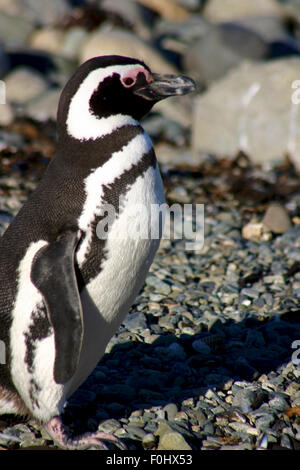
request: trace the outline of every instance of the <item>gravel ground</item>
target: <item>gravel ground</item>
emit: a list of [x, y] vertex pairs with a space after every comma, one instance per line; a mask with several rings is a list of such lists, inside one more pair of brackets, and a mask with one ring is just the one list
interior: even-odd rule
[[[93, 373], [67, 403], [63, 419], [75, 433], [98, 428], [113, 433], [124, 441], [130, 450], [148, 449], [193, 450], [224, 449], [300, 449], [300, 367], [297, 363], [297, 350], [292, 347], [294, 341], [300, 341], [300, 260], [299, 177], [288, 161], [280, 166], [266, 169], [251, 165], [246, 156], [240, 155], [233, 161], [208, 159], [199, 167], [183, 164], [161, 166], [169, 204], [205, 203], [205, 244], [201, 251], [186, 251], [185, 240], [163, 239], [143, 288], [124, 322], [109, 344], [105, 355]], [[0, 184], [0, 219], [2, 229], [6, 227], [35, 186], [55, 148], [53, 127], [20, 120], [7, 130], [5, 138], [7, 145], [1, 151]], [[0, 421], [0, 446], [5, 449], [53, 447], [53, 443], [34, 422], [3, 416]], [[243, 238], [242, 228], [252, 220], [260, 222], [270, 202], [281, 202], [292, 221], [291, 228], [282, 234], [269, 233], [256, 241]], [[189, 150], [170, 148], [175, 154]]]

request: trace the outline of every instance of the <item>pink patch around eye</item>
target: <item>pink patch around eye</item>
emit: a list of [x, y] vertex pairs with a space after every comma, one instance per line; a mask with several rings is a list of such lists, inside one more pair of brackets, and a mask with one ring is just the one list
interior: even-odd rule
[[138, 74], [141, 73], [146, 77], [147, 82], [149, 82], [151, 81], [151, 77], [149, 72], [146, 69], [142, 68], [136, 68], [134, 69], [133, 69], [123, 77], [122, 76], [122, 81], [123, 85], [127, 88], [129, 88], [135, 84]]

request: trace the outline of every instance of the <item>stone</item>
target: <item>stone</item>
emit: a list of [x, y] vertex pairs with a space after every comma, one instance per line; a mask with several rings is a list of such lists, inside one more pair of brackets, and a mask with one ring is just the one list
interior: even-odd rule
[[34, 26], [31, 21], [28, 20], [23, 17], [19, 16], [10, 15], [0, 11], [0, 43], [6, 45], [4, 46], [12, 48], [17, 47], [24, 46], [34, 28]]
[[172, 428], [170, 426], [166, 421], [162, 420], [160, 421], [159, 421], [157, 429], [154, 433], [155, 436], [157, 436], [161, 437], [166, 433], [172, 432]]
[[184, 64], [184, 68], [188, 74], [194, 77], [196, 81], [206, 86], [225, 75], [229, 69], [236, 67], [242, 60], [246, 59], [256, 61], [264, 59], [269, 55], [270, 49], [265, 40], [257, 33], [237, 23], [224, 23], [222, 24], [213, 26], [208, 30], [206, 34], [192, 42], [185, 52], [183, 59]]
[[246, 423], [235, 422], [231, 422], [227, 424], [229, 425], [228, 426], [235, 430], [236, 432], [249, 434], [253, 436], [258, 436], [259, 434], [259, 430], [253, 427]]
[[46, 81], [43, 76], [36, 71], [36, 70], [24, 67], [19, 67], [11, 72], [5, 79], [6, 89], [6, 97], [9, 102], [15, 103], [21, 105], [39, 96], [47, 89], [48, 85]]
[[164, 18], [168, 20], [177, 22], [184, 21], [190, 14], [182, 7], [178, 4], [172, 0], [164, 0], [163, 2], [160, 0], [135, 0], [139, 3], [147, 7], [152, 9]]
[[194, 152], [200, 159], [200, 152], [207, 152], [218, 157], [223, 156], [234, 158], [240, 150], [244, 151], [254, 163], [262, 163], [280, 161], [287, 152], [296, 167], [300, 168], [299, 154], [300, 150], [299, 113], [298, 97], [299, 93], [297, 81], [300, 75], [300, 58], [287, 58], [256, 64], [247, 62], [242, 64], [210, 87], [208, 91], [195, 99], [192, 142]]
[[108, 433], [112, 433], [114, 432], [121, 427], [120, 423], [115, 419], [108, 419], [99, 424], [98, 429], [99, 430]]
[[171, 292], [171, 288], [170, 285], [165, 282], [161, 280], [157, 277], [152, 275], [149, 275], [146, 279], [146, 284], [151, 287], [154, 288], [155, 292], [165, 294], [163, 295], [167, 295]]
[[205, 355], [209, 355], [211, 352], [211, 348], [205, 342], [200, 339], [196, 339], [192, 344], [192, 348], [197, 352]]
[[296, 22], [299, 26], [300, 18], [300, 5], [298, 1], [296, 0], [281, 0], [281, 6], [284, 14], [286, 18], [289, 18]]
[[[166, 21], [161, 19], [157, 21], [155, 31], [158, 36], [162, 36], [166, 37], [165, 42], [162, 44], [167, 44], [169, 49], [180, 52], [184, 51], [189, 48], [185, 46], [182, 50], [182, 45], [186, 44], [190, 44], [196, 39], [203, 37], [210, 30], [212, 26], [210, 23], [203, 19], [203, 17], [199, 15], [190, 15], [185, 21], [181, 22], [172, 22]], [[177, 39], [176, 43], [172, 42], [170, 44], [169, 38], [175, 38]], [[178, 51], [178, 40], [180, 45], [181, 46]]]
[[129, 314], [128, 314], [123, 321], [123, 326], [124, 326], [131, 331], [136, 332], [140, 330], [144, 330], [147, 326], [146, 318], [144, 314], [140, 312], [134, 312]]
[[74, 26], [67, 31], [63, 37], [59, 38], [58, 45], [58, 51], [63, 55], [71, 59], [77, 60], [78, 55], [78, 51], [88, 36], [88, 32], [85, 28], [78, 26]]
[[60, 54], [62, 47], [64, 39], [64, 31], [51, 26], [35, 31], [32, 35], [29, 41], [29, 45], [33, 48], [55, 54]]
[[143, 38], [147, 38], [151, 37], [151, 29], [154, 23], [156, 15], [154, 11], [151, 10], [142, 4], [132, 0], [122, 0], [122, 2], [119, 0], [101, 0], [101, 9], [108, 12], [112, 12], [119, 15], [129, 23], [137, 34], [137, 36]]
[[192, 450], [191, 446], [189, 445], [181, 434], [173, 431], [174, 432], [167, 432], [162, 435], [159, 441], [159, 444], [157, 450]]
[[132, 435], [139, 438], [139, 439], [143, 440], [143, 438], [148, 434], [144, 430], [137, 426], [131, 425], [131, 424], [129, 425], [125, 425], [124, 427], [127, 432]]
[[186, 354], [183, 347], [179, 344], [174, 342], [175, 343], [170, 344], [167, 349], [166, 351], [168, 355], [169, 356], [173, 359], [181, 360], [185, 360], [186, 358]]
[[198, 10], [200, 9], [203, 2], [203, 0], [171, 0], [172, 2], [182, 6], [187, 9], [194, 11], [194, 10]]
[[18, 16], [24, 18], [40, 25], [50, 24], [54, 23], [70, 10], [70, 7], [67, 0], [51, 0], [50, 2], [47, 0], [11, 0], [8, 2], [5, 0], [0, 0], [0, 11], [14, 16]]
[[12, 107], [9, 103], [2, 103], [4, 104], [0, 104], [0, 126], [7, 126], [11, 124], [14, 121], [15, 117], [14, 111]]
[[230, 21], [234, 19], [257, 16], [266, 16], [281, 17], [282, 13], [282, 10], [279, 4], [276, 0], [261, 0], [258, 2], [253, 2], [253, 0], [240, 0], [237, 2], [234, 0], [211, 0], [206, 3], [203, 13], [204, 18], [213, 22]]
[[246, 388], [247, 389], [241, 389], [237, 391], [233, 398], [232, 405], [237, 407], [241, 409], [243, 413], [247, 413], [252, 410], [258, 408], [263, 402], [267, 400], [268, 396], [268, 393], [259, 389], [255, 390]]
[[159, 70], [159, 73], [176, 73], [176, 68], [162, 57], [161, 54], [145, 41], [138, 38], [133, 33], [119, 29], [115, 29], [111, 31], [107, 31], [100, 29], [91, 33], [83, 44], [79, 52], [79, 61], [81, 63], [93, 57], [97, 56], [114, 54], [137, 58], [151, 65], [151, 70]]
[[279, 39], [283, 39], [287, 38], [285, 26], [283, 21], [281, 18], [272, 16], [250, 16], [252, 17], [241, 18], [234, 21], [234, 23], [244, 27], [260, 35], [264, 40], [268, 41], [274, 41]]
[[173, 403], [169, 403], [162, 409], [166, 412], [168, 421], [172, 421], [174, 420], [176, 415], [178, 411], [177, 405]]
[[269, 205], [269, 206], [262, 220], [263, 225], [269, 230], [277, 234], [282, 234], [291, 228], [291, 222], [287, 211], [284, 206], [278, 203], [273, 203]]
[[154, 448], [156, 444], [156, 440], [155, 436], [151, 433], [147, 433], [143, 438], [142, 441], [142, 445], [144, 449], [150, 449]]
[[264, 225], [260, 222], [249, 222], [249, 223], [245, 225], [242, 229], [242, 234], [243, 238], [253, 241], [267, 240], [266, 236], [265, 229]]
[[56, 120], [57, 111], [61, 90], [57, 89], [49, 89], [36, 99], [28, 104], [26, 107], [26, 114], [31, 117], [37, 120], [42, 121], [46, 121], [49, 119]]

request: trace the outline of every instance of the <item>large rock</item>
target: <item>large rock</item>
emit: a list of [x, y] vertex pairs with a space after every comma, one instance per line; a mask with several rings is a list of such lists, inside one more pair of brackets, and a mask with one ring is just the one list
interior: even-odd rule
[[242, 18], [234, 21], [235, 23], [257, 33], [264, 39], [268, 41], [273, 41], [282, 38], [286, 37], [287, 33], [283, 19], [282, 19], [277, 16], [254, 16]]
[[209, 90], [195, 100], [195, 109], [193, 123], [193, 148], [196, 155], [203, 151], [219, 156], [234, 157], [240, 149], [245, 151], [253, 161], [261, 163], [282, 159], [285, 154], [289, 153], [296, 166], [300, 169], [300, 109], [299, 104], [293, 104], [300, 101], [299, 90], [292, 88], [292, 83], [300, 78], [300, 59], [296, 58], [278, 60], [259, 64], [245, 63], [211, 86]]
[[0, 43], [5, 45], [7, 47], [16, 47], [23, 46], [26, 42], [28, 38], [34, 27], [33, 23], [25, 18], [7, 14], [0, 11]]
[[230, 21], [236, 19], [257, 16], [264, 16], [281, 17], [282, 13], [282, 9], [279, 3], [275, 0], [261, 0], [257, 1], [249, 0], [209, 0], [204, 9], [203, 16], [208, 20], [214, 22]]
[[171, 431], [173, 432], [168, 432], [162, 435], [159, 441], [158, 450], [181, 450], [190, 451], [192, 450], [191, 446], [187, 443], [182, 435], [177, 432]]
[[295, 22], [300, 23], [300, 4], [298, 0], [279, 0], [281, 3], [284, 15], [289, 18], [293, 20]]
[[188, 17], [189, 13], [185, 9], [176, 2], [172, 0], [163, 0], [165, 1], [157, 0], [135, 0], [138, 2], [147, 7], [152, 9], [164, 18], [173, 21], [184, 21]]
[[117, 29], [110, 31], [105, 31], [100, 29], [91, 34], [85, 42], [84, 42], [79, 54], [79, 59], [81, 63], [93, 57], [97, 56], [114, 54], [138, 58], [150, 65], [153, 70], [160, 71], [160, 73], [176, 73], [176, 69], [161, 56], [162, 55], [146, 42], [138, 38], [133, 34], [129, 32]]
[[29, 40], [29, 44], [32, 48], [56, 54], [60, 54], [62, 48], [64, 37], [64, 32], [58, 28], [52, 27], [47, 27], [42, 29], [34, 31]]
[[5, 79], [6, 89], [6, 97], [8, 101], [18, 104], [23, 104], [36, 97], [40, 95], [47, 89], [48, 85], [46, 81], [43, 76], [36, 71], [32, 69], [25, 67], [21, 67], [11, 72]]
[[37, 120], [42, 121], [46, 121], [50, 119], [56, 120], [57, 111], [61, 90], [59, 89], [49, 89], [44, 93], [36, 99], [31, 101], [25, 108], [24, 113], [29, 116]]
[[0, 126], [6, 126], [10, 125], [13, 121], [15, 117], [14, 112], [12, 106], [8, 103], [2, 103], [0, 99]]
[[120, 0], [101, 0], [101, 9], [107, 12], [112, 12], [121, 16], [131, 26], [138, 36], [143, 38], [147, 38], [151, 37], [151, 32], [156, 16], [155, 12], [143, 5], [136, 2], [132, 0], [122, 0], [120, 3]]
[[238, 65], [244, 59], [259, 60], [267, 57], [270, 50], [268, 44], [255, 32], [250, 30], [243, 26], [233, 23], [225, 23], [217, 25], [212, 25], [206, 34], [192, 42], [184, 55], [184, 67], [186, 71], [190, 73], [201, 83], [205, 85], [225, 75], [228, 70]]
[[70, 11], [70, 6], [67, 0], [8, 0], [0, 0], [0, 11], [15, 16], [27, 19], [39, 25], [52, 24], [56, 22], [60, 17]]

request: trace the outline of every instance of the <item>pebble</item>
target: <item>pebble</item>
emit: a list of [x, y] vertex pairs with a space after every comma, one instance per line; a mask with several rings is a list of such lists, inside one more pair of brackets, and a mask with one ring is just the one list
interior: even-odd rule
[[4, 104], [0, 104], [0, 126], [4, 126], [2, 127], [8, 126], [13, 123], [13, 122], [15, 118], [15, 114], [12, 106], [8, 103], [2, 103]]
[[192, 348], [197, 352], [205, 355], [209, 355], [211, 352], [211, 348], [205, 342], [200, 339], [196, 340], [192, 343]]
[[281, 9], [279, 3], [274, 0], [262, 0], [257, 3], [250, 0], [244, 0], [238, 4], [233, 0], [210, 0], [205, 6], [203, 14], [205, 18], [209, 19], [210, 21], [217, 22], [232, 20], [236, 18], [264, 16], [281, 17]]
[[29, 44], [32, 48], [50, 53], [56, 54], [60, 54], [63, 45], [64, 37], [64, 33], [62, 30], [52, 27], [48, 27], [43, 29], [35, 31], [31, 37]]
[[15, 15], [11, 15], [4, 12], [0, 11], [0, 42], [6, 46], [4, 47], [14, 48], [18, 48], [23, 47], [26, 42], [29, 38], [34, 29], [33, 22], [21, 16]]
[[159, 444], [157, 450], [192, 450], [191, 446], [187, 443], [183, 436], [177, 432], [166, 432], [160, 437]]
[[146, 284], [154, 289], [156, 293], [167, 295], [171, 293], [171, 286], [165, 282], [161, 280], [155, 276], [150, 276], [152, 275], [148, 276], [146, 280]]
[[240, 26], [238, 22], [228, 22], [219, 24], [211, 27], [203, 36], [194, 40], [186, 52], [184, 59], [184, 64], [187, 71], [198, 79], [199, 83], [207, 86], [224, 76], [230, 69], [234, 69], [240, 63], [244, 60], [260, 60], [269, 56], [270, 49], [266, 41], [258, 34], [254, 31], [244, 26]]
[[291, 222], [288, 214], [285, 208], [281, 205], [277, 203], [273, 203], [269, 205], [269, 206], [262, 220], [262, 224], [269, 230], [277, 234], [281, 234], [284, 233], [291, 228]]
[[246, 239], [254, 241], [264, 240], [268, 240], [270, 237], [264, 226], [261, 222], [251, 222], [247, 224], [242, 228], [242, 236]]
[[23, 104], [39, 96], [46, 90], [48, 85], [46, 81], [42, 75], [35, 71], [24, 67], [20, 67], [6, 76], [5, 82], [6, 86], [6, 97], [8, 101], [18, 104]]
[[259, 435], [259, 431], [255, 428], [246, 423], [234, 422], [230, 422], [229, 421], [228, 426], [235, 430], [236, 432], [249, 434], [254, 436], [258, 436]]
[[42, 2], [39, 0], [10, 0], [10, 2], [5, 2], [5, 0], [0, 0], [0, 11], [8, 14], [22, 17], [39, 25], [45, 25], [50, 24], [55, 22], [62, 16], [70, 11], [69, 1], [65, 0], [51, 0], [51, 2]]
[[146, 329], [147, 325], [146, 318], [144, 314], [140, 312], [134, 312], [124, 318], [122, 325], [129, 330], [135, 332]]
[[122, 426], [120, 424], [116, 419], [108, 419], [99, 424], [98, 429], [99, 430], [108, 433], [113, 433]]
[[142, 440], [142, 444], [144, 449], [153, 449], [156, 445], [156, 440], [155, 436], [151, 433], [146, 433], [148, 434], [145, 434]]
[[58, 89], [52, 88], [54, 89], [48, 89], [41, 95], [36, 99], [26, 105], [26, 114], [32, 118], [44, 122], [52, 119], [54, 122], [56, 119], [57, 110], [59, 99], [60, 93]]
[[175, 418], [178, 412], [178, 410], [177, 405], [173, 403], [168, 403], [163, 409], [166, 413], [167, 414], [167, 418], [169, 421], [173, 421]]
[[166, 61], [160, 53], [153, 48], [150, 44], [138, 38], [130, 32], [115, 28], [113, 31], [97, 30], [89, 35], [86, 41], [84, 41], [79, 52], [79, 62], [82, 63], [94, 56], [115, 54], [122, 55], [129, 57], [135, 57], [151, 65], [153, 70], [158, 70], [162, 73], [172, 73], [176, 72], [176, 68]]

